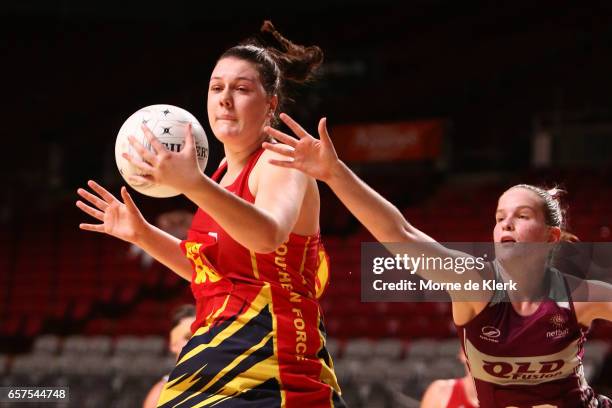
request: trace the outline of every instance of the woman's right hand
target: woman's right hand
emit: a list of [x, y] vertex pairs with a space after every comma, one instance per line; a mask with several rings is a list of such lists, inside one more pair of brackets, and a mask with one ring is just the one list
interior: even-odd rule
[[325, 182], [329, 182], [334, 175], [336, 170], [341, 163], [336, 152], [326, 127], [326, 117], [320, 120], [318, 128], [320, 139], [316, 139], [309, 134], [296, 122], [287, 114], [281, 113], [280, 118], [294, 133], [298, 139], [271, 127], [265, 127], [265, 132], [285, 145], [264, 142], [262, 147], [290, 158], [290, 160], [270, 160], [270, 163], [278, 166], [297, 169], [310, 176]]
[[101, 186], [95, 182], [90, 180], [87, 185], [98, 195], [95, 195], [84, 189], [80, 188], [77, 191], [78, 195], [91, 204], [89, 205], [79, 200], [76, 202], [76, 206], [86, 213], [102, 222], [102, 224], [92, 224], [82, 223], [78, 226], [84, 230], [105, 233], [131, 243], [137, 244], [140, 237], [146, 228], [147, 222], [142, 215], [127, 191], [126, 187], [121, 187], [121, 195], [124, 201], [123, 203]]

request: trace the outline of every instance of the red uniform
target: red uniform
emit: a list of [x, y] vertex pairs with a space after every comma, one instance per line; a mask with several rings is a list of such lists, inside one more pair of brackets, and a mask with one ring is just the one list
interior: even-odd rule
[[[294, 234], [274, 252], [266, 254], [254, 253], [235, 241], [209, 216], [198, 208], [187, 238], [181, 245], [194, 267], [191, 288], [196, 300], [197, 316], [192, 328], [194, 335], [185, 347], [161, 397], [159, 406], [166, 407], [200, 406], [231, 407], [255, 406], [320, 407], [343, 406], [330, 357], [325, 347], [325, 333], [317, 297], [321, 294], [327, 279], [327, 263], [319, 235], [303, 236]], [[255, 200], [248, 187], [248, 177], [264, 150], [258, 150], [251, 158], [236, 180], [226, 189], [252, 204]], [[226, 169], [225, 163], [213, 175], [213, 180], [219, 180]]]

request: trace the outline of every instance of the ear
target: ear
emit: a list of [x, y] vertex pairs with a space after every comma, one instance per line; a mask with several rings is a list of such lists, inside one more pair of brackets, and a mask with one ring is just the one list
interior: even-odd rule
[[269, 104], [269, 113], [272, 117], [274, 114], [278, 106], [278, 97], [275, 93], [270, 99]]
[[549, 227], [549, 237], [548, 242], [559, 242], [561, 238], [561, 230], [560, 228], [555, 226], [556, 227]]

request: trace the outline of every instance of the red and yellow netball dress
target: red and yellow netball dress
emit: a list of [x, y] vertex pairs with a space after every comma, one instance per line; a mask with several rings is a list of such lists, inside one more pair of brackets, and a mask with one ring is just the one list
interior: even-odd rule
[[[291, 234], [288, 240], [271, 253], [263, 254], [250, 251], [231, 238], [210, 216], [198, 209], [187, 239], [180, 244], [194, 267], [191, 286], [196, 302], [197, 316], [192, 328], [193, 336], [183, 350], [158, 403], [159, 407], [328, 407], [344, 406], [330, 356], [325, 347], [325, 332], [320, 308], [317, 299], [322, 293], [327, 282], [327, 261], [319, 235], [305, 236]], [[252, 204], [255, 200], [248, 187], [248, 176], [264, 150], [259, 150], [251, 158], [239, 176], [227, 189]], [[213, 180], [219, 180], [226, 169], [225, 163], [213, 174]]]

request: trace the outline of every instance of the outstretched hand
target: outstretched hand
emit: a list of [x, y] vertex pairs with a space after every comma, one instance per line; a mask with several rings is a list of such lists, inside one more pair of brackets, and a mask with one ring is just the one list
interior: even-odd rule
[[333, 175], [335, 167], [340, 163], [339, 159], [327, 130], [326, 122], [326, 118], [322, 118], [319, 123], [318, 130], [320, 139], [316, 139], [308, 133], [294, 120], [289, 115], [282, 113], [280, 116], [281, 120], [290, 128], [297, 137], [297, 139], [283, 132], [268, 126], [264, 129], [266, 133], [284, 144], [276, 144], [264, 142], [262, 146], [266, 149], [280, 154], [289, 158], [289, 160], [279, 160], [271, 159], [270, 163], [281, 167], [292, 168], [299, 170], [310, 176], [325, 182], [329, 181]]
[[90, 180], [87, 185], [98, 195], [95, 195], [84, 189], [80, 188], [77, 191], [78, 195], [90, 203], [88, 205], [80, 200], [76, 202], [76, 206], [83, 211], [102, 222], [102, 224], [94, 224], [82, 223], [78, 226], [84, 230], [93, 231], [107, 234], [132, 243], [136, 243], [140, 234], [144, 231], [147, 223], [127, 191], [126, 187], [121, 187], [121, 195], [124, 201], [123, 203], [101, 186], [95, 182]]
[[149, 183], [168, 186], [182, 193], [187, 193], [196, 187], [202, 176], [202, 172], [199, 167], [191, 124], [187, 124], [185, 143], [180, 152], [173, 152], [167, 149], [144, 123], [142, 129], [145, 136], [152, 149], [148, 149], [133, 136], [129, 136], [128, 140], [140, 157], [123, 152], [122, 156], [141, 171], [142, 175], [130, 175], [130, 180], [140, 184]]

